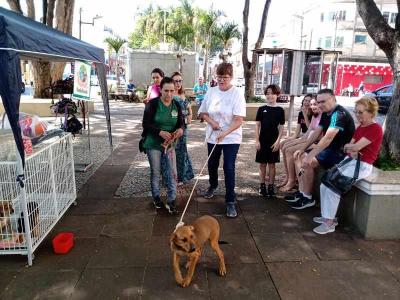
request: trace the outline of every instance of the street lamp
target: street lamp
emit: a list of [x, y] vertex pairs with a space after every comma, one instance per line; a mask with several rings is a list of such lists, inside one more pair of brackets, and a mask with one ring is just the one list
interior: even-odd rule
[[97, 14], [96, 15], [96, 16], [92, 18], [92, 22], [83, 22], [82, 19], [82, 8], [80, 8], [79, 11], [79, 39], [81, 39], [81, 26], [82, 24], [86, 24], [94, 26], [94, 21], [97, 19], [99, 19], [103, 17]]

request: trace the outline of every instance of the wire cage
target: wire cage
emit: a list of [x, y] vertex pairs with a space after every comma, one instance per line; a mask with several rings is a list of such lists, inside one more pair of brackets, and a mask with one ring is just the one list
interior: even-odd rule
[[[68, 133], [60, 138], [53, 139], [47, 144], [43, 145], [31, 155], [26, 157], [24, 189], [16, 180], [18, 167], [17, 161], [0, 160], [0, 255], [19, 254], [28, 256], [28, 264], [32, 266], [33, 253], [70, 206], [76, 200], [76, 193], [72, 135]], [[2, 147], [11, 148], [3, 138]]]

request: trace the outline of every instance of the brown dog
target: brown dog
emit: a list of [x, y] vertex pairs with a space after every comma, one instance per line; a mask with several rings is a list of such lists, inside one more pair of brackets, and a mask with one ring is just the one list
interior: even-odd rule
[[[218, 221], [214, 218], [210, 216], [202, 216], [194, 221], [192, 225], [186, 225], [177, 228], [171, 236], [170, 241], [170, 247], [173, 253], [173, 268], [176, 282], [183, 287], [185, 287], [189, 285], [192, 279], [196, 265], [201, 255], [203, 245], [209, 240], [212, 248], [216, 253], [220, 261], [219, 268], [219, 274], [222, 276], [226, 275], [226, 269], [224, 259], [224, 255], [220, 248], [218, 243], [220, 232], [220, 227]], [[181, 256], [187, 256], [189, 260], [187, 265], [188, 271], [186, 278], [183, 280], [179, 264]]]

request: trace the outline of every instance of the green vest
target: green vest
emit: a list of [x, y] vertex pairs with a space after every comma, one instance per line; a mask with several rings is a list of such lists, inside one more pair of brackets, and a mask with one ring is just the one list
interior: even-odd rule
[[[166, 131], [171, 133], [175, 131], [176, 126], [178, 118], [178, 109], [173, 100], [169, 106], [165, 106], [161, 100], [158, 101], [158, 104], [154, 119], [155, 126], [159, 128], [162, 131]], [[144, 149], [153, 149], [163, 151], [164, 149], [162, 146], [164, 139], [158, 135], [154, 135], [149, 133], [146, 137], [144, 144]]]

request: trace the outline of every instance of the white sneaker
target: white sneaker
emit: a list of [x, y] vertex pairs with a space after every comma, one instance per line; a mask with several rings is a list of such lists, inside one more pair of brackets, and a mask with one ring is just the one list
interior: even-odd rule
[[325, 234], [334, 232], [335, 230], [336, 225], [334, 224], [333, 224], [330, 226], [329, 226], [325, 223], [323, 223], [317, 227], [313, 229], [314, 232], [318, 234]]
[[[313, 220], [315, 223], [321, 224], [326, 223], [327, 219], [322, 217], [314, 217]], [[338, 225], [337, 218], [335, 218], [334, 221], [335, 226], [337, 226]]]

